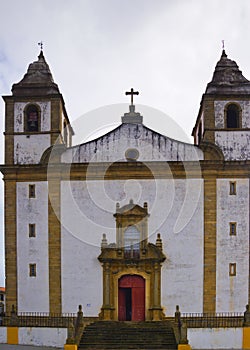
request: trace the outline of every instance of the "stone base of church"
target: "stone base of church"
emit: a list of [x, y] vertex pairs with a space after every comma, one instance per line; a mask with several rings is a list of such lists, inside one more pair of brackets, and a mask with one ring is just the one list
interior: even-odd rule
[[192, 349], [190, 345], [188, 344], [179, 344], [178, 346], [178, 350], [191, 350]]
[[65, 344], [64, 346], [64, 350], [77, 350], [78, 346], [75, 344]]
[[15, 345], [19, 344], [18, 333], [18, 327], [7, 327], [7, 344]]
[[243, 330], [243, 349], [250, 349], [250, 327], [244, 327]]
[[102, 307], [101, 311], [99, 315], [99, 319], [102, 320], [107, 321], [114, 320], [114, 308], [106, 306], [107, 307]]
[[151, 316], [151, 320], [154, 321], [159, 321], [163, 320], [165, 316], [163, 312], [163, 309], [160, 307], [155, 307], [150, 309]]

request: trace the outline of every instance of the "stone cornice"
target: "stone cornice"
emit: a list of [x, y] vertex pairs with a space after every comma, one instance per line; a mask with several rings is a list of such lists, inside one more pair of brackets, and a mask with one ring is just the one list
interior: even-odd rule
[[188, 162], [149, 162], [145, 163], [139, 162], [126, 162], [104, 163], [92, 163], [70, 164], [58, 163], [50, 164], [49, 167], [45, 164], [27, 165], [0, 165], [0, 170], [4, 176], [4, 180], [31, 181], [45, 181], [49, 179], [59, 179], [63, 181], [68, 180], [104, 180], [143, 179], [170, 179], [174, 178], [185, 179], [198, 178], [211, 176], [221, 178], [225, 177], [232, 178], [246, 178], [250, 177], [250, 161], [210, 161]]

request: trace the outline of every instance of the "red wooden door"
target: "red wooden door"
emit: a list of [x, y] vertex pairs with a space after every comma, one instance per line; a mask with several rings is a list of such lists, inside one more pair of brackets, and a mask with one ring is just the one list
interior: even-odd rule
[[119, 303], [118, 317], [119, 321], [126, 321], [126, 293], [125, 288], [119, 288], [118, 291], [118, 305]]
[[135, 275], [127, 275], [122, 277], [119, 281], [118, 288], [118, 319], [122, 321], [124, 320], [141, 321], [145, 320], [145, 280], [141, 276]]
[[145, 288], [144, 286], [142, 287], [133, 287], [132, 290], [132, 320], [135, 321], [144, 321], [145, 319]]

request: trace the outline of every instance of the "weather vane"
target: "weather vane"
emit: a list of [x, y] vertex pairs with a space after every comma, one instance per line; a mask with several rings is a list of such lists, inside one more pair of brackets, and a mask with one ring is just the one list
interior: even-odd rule
[[37, 44], [40, 46], [42, 52], [43, 48], [43, 42], [42, 41]]
[[222, 48], [224, 51], [225, 47], [225, 40], [222, 40]]
[[134, 91], [133, 87], [132, 89], [131, 87], [131, 91], [127, 92], [124, 93], [127, 95], [131, 95], [131, 105], [133, 105], [133, 96], [135, 95], [139, 95], [139, 92], [138, 91]]

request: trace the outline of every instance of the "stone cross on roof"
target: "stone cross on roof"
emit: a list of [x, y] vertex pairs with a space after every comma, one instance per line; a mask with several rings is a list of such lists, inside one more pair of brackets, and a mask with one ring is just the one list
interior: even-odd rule
[[134, 91], [134, 90], [132, 87], [131, 90], [127, 92], [125, 92], [125, 95], [131, 95], [131, 105], [133, 105], [133, 96], [135, 95], [139, 95], [139, 92], [138, 91]]

